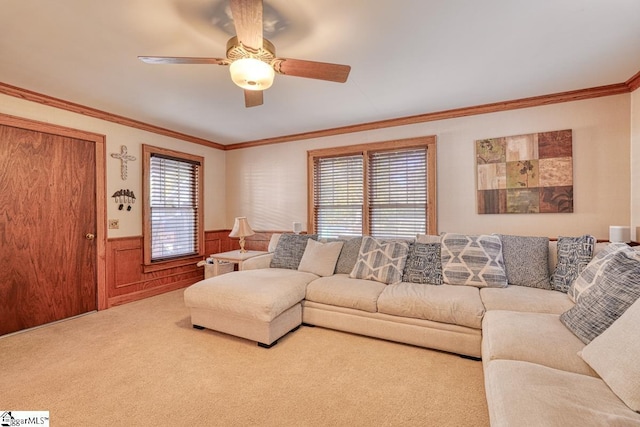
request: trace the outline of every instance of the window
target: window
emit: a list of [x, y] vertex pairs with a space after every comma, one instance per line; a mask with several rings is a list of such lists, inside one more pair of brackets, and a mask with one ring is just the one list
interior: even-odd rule
[[203, 220], [202, 207], [203, 158], [169, 150], [143, 145], [145, 202], [144, 217], [145, 265], [155, 263], [203, 255]]
[[343, 235], [370, 235], [374, 237], [413, 237], [419, 233], [437, 234], [435, 194], [435, 137], [422, 138], [313, 151], [308, 151], [310, 184], [309, 205], [309, 227], [322, 237], [335, 237]]

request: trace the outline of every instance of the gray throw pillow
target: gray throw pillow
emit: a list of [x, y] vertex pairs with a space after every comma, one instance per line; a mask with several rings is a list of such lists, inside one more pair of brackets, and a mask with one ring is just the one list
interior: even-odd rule
[[317, 240], [317, 235], [282, 234], [279, 239], [272, 259], [270, 263], [270, 268], [280, 268], [297, 270], [303, 255], [305, 251], [308, 239]]
[[421, 243], [415, 242], [410, 245], [409, 254], [405, 265], [402, 282], [439, 285], [443, 284], [441, 257], [441, 247], [440, 243]]
[[634, 251], [626, 251], [622, 250], [614, 253], [602, 268], [602, 273], [595, 284], [582, 293], [575, 306], [564, 313], [560, 316], [560, 321], [586, 345], [603, 332], [629, 308], [634, 302], [640, 298], [640, 256]]
[[350, 274], [354, 267], [358, 258], [359, 253], [362, 242], [362, 237], [355, 237], [344, 241], [344, 243], [336, 265], [335, 272], [337, 274]]
[[545, 237], [517, 236], [511, 235], [499, 235], [502, 242], [503, 255], [508, 284], [513, 285], [547, 289], [551, 289], [549, 266], [549, 239]]
[[557, 244], [557, 256], [558, 260], [556, 268], [551, 280], [552, 288], [557, 291], [564, 292], [568, 292], [572, 284], [581, 272], [588, 264], [592, 260], [596, 239], [592, 236], [588, 235], [584, 235], [579, 237], [565, 237], [559, 236]]

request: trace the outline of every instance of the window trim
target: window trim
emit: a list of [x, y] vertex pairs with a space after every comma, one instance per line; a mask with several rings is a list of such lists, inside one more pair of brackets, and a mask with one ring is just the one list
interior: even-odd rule
[[[204, 229], [204, 157], [153, 146], [145, 144], [142, 145], [143, 155], [143, 162], [142, 166], [143, 180], [143, 253], [145, 272], [152, 271], [162, 268], [166, 268], [188, 264], [196, 260], [202, 259], [205, 253], [204, 240], [205, 236]], [[151, 225], [150, 186], [151, 182], [150, 177], [150, 164], [152, 155], [158, 155], [175, 158], [175, 159], [187, 162], [194, 162], [200, 165], [199, 172], [197, 177], [199, 190], [197, 195], [198, 211], [198, 232], [197, 253], [174, 258], [166, 260], [151, 261]]]
[[437, 152], [436, 148], [437, 136], [428, 136], [366, 144], [361, 144], [323, 149], [307, 150], [307, 213], [308, 229], [313, 233], [317, 232], [315, 221], [314, 208], [315, 185], [314, 178], [314, 163], [317, 158], [335, 157], [362, 154], [364, 162], [364, 188], [363, 235], [370, 235], [369, 200], [368, 187], [369, 153], [379, 151], [385, 151], [415, 148], [426, 148], [427, 164], [427, 210], [426, 214], [427, 224], [426, 234], [438, 235], [437, 218], [437, 178], [436, 164]]

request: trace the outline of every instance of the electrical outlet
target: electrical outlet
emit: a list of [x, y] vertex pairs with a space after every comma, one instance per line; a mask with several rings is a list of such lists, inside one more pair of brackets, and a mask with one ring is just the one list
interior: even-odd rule
[[108, 221], [108, 228], [111, 229], [119, 229], [119, 220], [117, 219], [111, 219], [109, 220]]

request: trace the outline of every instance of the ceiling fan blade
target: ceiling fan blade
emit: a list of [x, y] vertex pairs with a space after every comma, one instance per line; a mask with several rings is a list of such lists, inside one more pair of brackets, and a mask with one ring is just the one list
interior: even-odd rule
[[189, 57], [169, 57], [147, 56], [138, 56], [138, 59], [146, 63], [153, 64], [207, 64], [228, 65], [228, 61], [223, 58], [211, 58]]
[[230, 4], [235, 27], [238, 40], [246, 47], [249, 47], [257, 50], [263, 47], [263, 4], [262, 0], [231, 0]]
[[263, 103], [263, 91], [248, 90], [244, 90], [245, 104], [246, 108], [262, 105]]
[[351, 67], [346, 65], [309, 61], [295, 59], [277, 58], [274, 62], [274, 67], [277, 72], [286, 75], [316, 79], [343, 83], [347, 80]]

